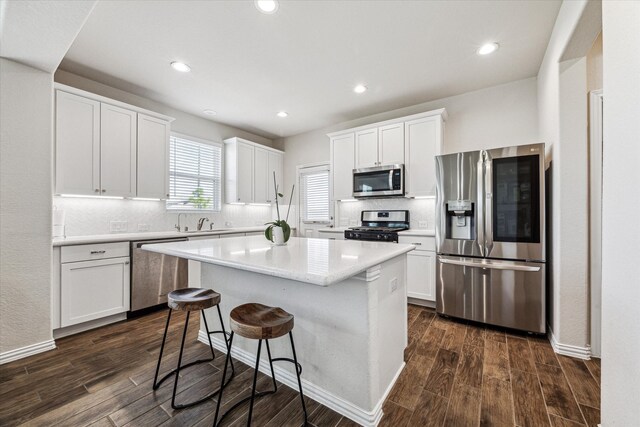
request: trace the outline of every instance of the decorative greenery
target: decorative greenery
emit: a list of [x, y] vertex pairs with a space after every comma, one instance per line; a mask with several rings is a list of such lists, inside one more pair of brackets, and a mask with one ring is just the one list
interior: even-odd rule
[[270, 222], [264, 224], [269, 226], [265, 230], [264, 234], [267, 239], [273, 242], [273, 227], [281, 227], [283, 231], [284, 238], [284, 242], [288, 241], [291, 233], [291, 229], [287, 221], [290, 213], [291, 202], [295, 186], [293, 184], [290, 197], [286, 216], [284, 220], [280, 218], [279, 202], [279, 198], [283, 198], [285, 196], [277, 190], [279, 187], [276, 181], [275, 170], [273, 174], [274, 181], [275, 199], [277, 214], [277, 220]]
[[192, 191], [192, 195], [189, 199], [189, 203], [193, 204], [196, 208], [201, 209], [206, 209], [211, 201], [211, 199], [203, 197], [204, 192], [202, 188], [199, 187]]

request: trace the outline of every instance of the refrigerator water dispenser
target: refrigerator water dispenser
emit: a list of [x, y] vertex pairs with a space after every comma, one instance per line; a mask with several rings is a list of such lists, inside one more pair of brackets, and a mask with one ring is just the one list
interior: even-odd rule
[[447, 220], [446, 223], [446, 237], [449, 239], [472, 240], [476, 238], [475, 233], [475, 217], [473, 212], [474, 204], [471, 200], [449, 200], [446, 205]]

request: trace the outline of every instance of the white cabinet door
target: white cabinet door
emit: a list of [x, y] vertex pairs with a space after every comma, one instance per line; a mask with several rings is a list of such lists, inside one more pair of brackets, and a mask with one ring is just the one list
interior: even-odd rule
[[276, 181], [280, 187], [280, 191], [284, 194], [283, 181], [283, 154], [278, 152], [268, 151], [268, 167], [267, 186], [268, 190], [267, 195], [267, 203], [275, 202], [274, 198], [275, 196], [273, 185], [273, 173], [275, 172], [276, 177]]
[[353, 170], [355, 167], [355, 156], [354, 133], [331, 137], [331, 165], [333, 201], [353, 198]]
[[383, 165], [397, 164], [401, 164], [405, 163], [405, 151], [404, 128], [404, 123], [400, 123], [379, 127], [379, 163]]
[[[272, 193], [270, 191], [272, 184], [272, 177], [269, 171], [269, 154], [268, 150], [256, 147], [255, 146], [254, 151], [253, 189], [254, 187], [253, 202], [258, 203], [267, 203], [269, 197]], [[242, 177], [240, 176], [238, 181], [242, 181]]]
[[435, 173], [435, 156], [440, 154], [443, 137], [443, 128], [441, 116], [434, 116], [405, 122], [405, 179], [407, 196], [414, 197], [427, 196], [431, 196], [435, 195], [436, 174]]
[[241, 142], [237, 142], [237, 202], [248, 203], [253, 202], [253, 194], [254, 150], [254, 146]]
[[82, 194], [87, 195], [100, 193], [100, 102], [60, 91], [56, 91], [56, 171], [55, 194]]
[[375, 128], [356, 132], [355, 137], [356, 168], [372, 167], [379, 164], [378, 157], [378, 129]]
[[167, 121], [148, 116], [142, 114], [138, 114], [137, 137], [137, 191], [136, 196], [146, 198], [158, 198], [163, 199], [169, 197], [168, 191], [169, 187], [169, 173], [168, 168], [170, 124]]
[[129, 257], [124, 257], [99, 260], [67, 263], [62, 264], [61, 271], [61, 327], [68, 326], [128, 311], [130, 306], [130, 280]]
[[100, 152], [101, 188], [101, 195], [108, 196], [133, 197], [136, 193], [136, 112], [102, 103], [101, 108]]
[[428, 301], [435, 301], [435, 252], [414, 250], [407, 254], [407, 295], [410, 297]]

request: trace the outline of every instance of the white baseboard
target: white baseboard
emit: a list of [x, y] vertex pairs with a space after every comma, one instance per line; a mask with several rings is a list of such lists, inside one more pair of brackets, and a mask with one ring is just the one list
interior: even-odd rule
[[102, 318], [96, 319], [78, 324], [56, 329], [53, 330], [53, 335], [54, 339], [57, 339], [76, 334], [117, 322], [122, 321], [127, 319], [127, 313], [119, 313]]
[[6, 352], [0, 353], [0, 365], [47, 351], [52, 350], [56, 348], [54, 339], [12, 350]]
[[[311, 383], [303, 378], [301, 379], [303, 390], [305, 395], [340, 414], [365, 427], [373, 427], [377, 426], [381, 419], [383, 414], [382, 409], [383, 404], [403, 369], [405, 365], [404, 362], [395, 375], [393, 380], [376, 406], [373, 411], [367, 411], [349, 402], [344, 400], [328, 391]], [[296, 390], [298, 389], [297, 377], [294, 373], [274, 364], [274, 369], [277, 379], [284, 384]], [[234, 358], [250, 366], [255, 366], [255, 354], [236, 347], [232, 349]], [[226, 347], [221, 338], [211, 336], [212, 342], [215, 348], [226, 354]], [[267, 360], [262, 359], [258, 370], [271, 377], [270, 367]], [[198, 340], [208, 345], [207, 335], [203, 331], [199, 331]]]
[[548, 328], [549, 340], [552, 347], [555, 352], [562, 355], [568, 356], [585, 360], [591, 360], [591, 350], [590, 346], [583, 347], [566, 344], [559, 343], [554, 334], [549, 324], [547, 327]]

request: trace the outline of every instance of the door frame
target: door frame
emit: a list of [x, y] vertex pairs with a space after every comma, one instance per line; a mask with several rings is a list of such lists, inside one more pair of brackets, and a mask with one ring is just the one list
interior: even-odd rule
[[590, 336], [591, 354], [596, 357], [601, 357], [601, 311], [602, 289], [602, 177], [603, 145], [603, 90], [599, 89], [589, 92], [589, 219], [589, 257], [590, 309]]

